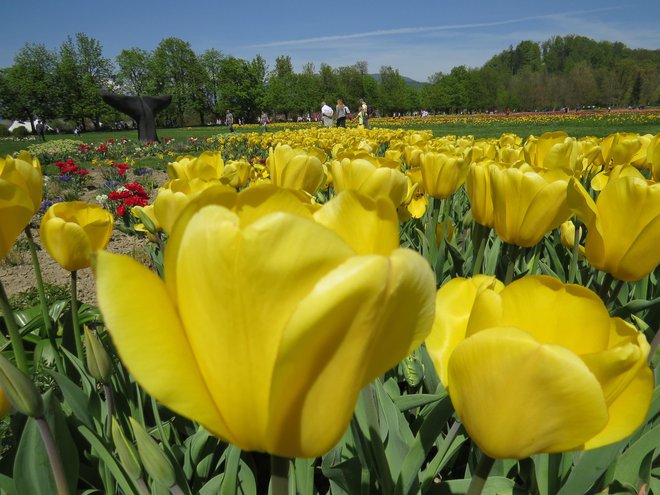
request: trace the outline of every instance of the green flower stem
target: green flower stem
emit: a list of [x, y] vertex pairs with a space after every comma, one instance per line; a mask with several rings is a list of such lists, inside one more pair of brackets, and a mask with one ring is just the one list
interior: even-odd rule
[[610, 306], [615, 304], [618, 296], [623, 286], [624, 282], [623, 280], [617, 280], [617, 281], [609, 297], [609, 304]]
[[486, 244], [489, 236], [489, 228], [480, 224], [476, 224], [475, 229], [475, 234], [473, 244], [476, 248], [478, 242], [478, 249], [474, 258], [474, 262], [472, 270], [472, 276], [482, 273], [483, 267], [483, 259], [484, 257]]
[[170, 493], [173, 495], [185, 495], [183, 491], [179, 485], [177, 484], [175, 484], [170, 487], [169, 488]]
[[556, 495], [560, 488], [559, 484], [560, 480], [559, 476], [559, 472], [562, 459], [562, 453], [554, 453], [552, 454], [548, 454], [548, 495]]
[[17, 366], [20, 370], [29, 375], [28, 368], [28, 364], [21, 335], [15, 320], [13, 311], [11, 307], [6, 292], [0, 280], [0, 309], [4, 317], [5, 322], [7, 326]]
[[52, 469], [57, 491], [57, 495], [69, 495], [70, 493], [59, 454], [57, 450], [53, 436], [47, 422], [43, 417], [38, 417], [36, 421], [46, 449]]
[[104, 383], [103, 386], [105, 396], [105, 400], [107, 409], [107, 414], [105, 426], [105, 435], [108, 440], [112, 440], [112, 419], [114, 412], [114, 397], [112, 387], [108, 384]]
[[577, 273], [579, 254], [580, 240], [582, 231], [582, 227], [577, 227], [575, 234], [574, 245], [573, 243], [572, 254], [569, 269], [568, 283], [572, 284], [575, 280]]
[[77, 284], [77, 271], [71, 271], [71, 303], [72, 321], [74, 340], [75, 342], [76, 354], [79, 360], [84, 363], [85, 360], [83, 351], [80, 326], [78, 316]]
[[64, 373], [64, 369], [61, 356], [58, 350], [55, 331], [49, 314], [49, 310], [46, 298], [40, 265], [37, 254], [36, 247], [29, 224], [25, 229], [25, 234], [28, 240], [35, 277], [45, 331], [53, 351], [54, 362], [59, 373]]
[[139, 492], [143, 495], [150, 495], [150, 491], [147, 485], [143, 479], [141, 477], [134, 481]]
[[607, 303], [607, 294], [610, 287], [614, 279], [612, 275], [608, 273], [605, 273], [600, 289], [598, 293], [599, 297], [603, 300], [603, 302]]
[[466, 495], [480, 495], [486, 483], [489, 474], [495, 460], [483, 453], [475, 472], [472, 478]]
[[504, 282], [505, 285], [507, 285], [513, 281], [514, 273], [515, 266], [520, 249], [518, 245], [509, 245], [508, 254], [507, 252], [509, 258], [506, 272]]
[[[442, 276], [446, 255], [446, 245], [447, 225], [449, 217], [449, 212], [450, 202], [449, 198], [441, 199], [442, 207], [442, 213], [440, 217], [443, 223], [443, 230], [438, 251], [438, 255], [435, 266], [436, 277], [439, 284], [442, 283]], [[437, 227], [433, 229], [437, 231]], [[437, 220], [435, 225], [437, 226]]]
[[532, 253], [532, 258], [529, 273], [529, 275], [533, 275], [537, 273], [539, 264], [539, 260], [541, 252], [541, 243], [539, 243], [534, 246]]
[[270, 495], [288, 495], [289, 475], [289, 460], [288, 458], [271, 455], [271, 462]]

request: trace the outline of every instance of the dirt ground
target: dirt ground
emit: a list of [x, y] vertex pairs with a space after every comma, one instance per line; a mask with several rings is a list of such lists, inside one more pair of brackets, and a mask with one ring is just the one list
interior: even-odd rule
[[[8, 296], [28, 290], [36, 286], [35, 277], [27, 242], [26, 234], [21, 234], [17, 240], [13, 249], [4, 259], [0, 260], [0, 279]], [[128, 235], [115, 228], [107, 248], [110, 252], [130, 255], [145, 263], [148, 257], [145, 250], [148, 240], [142, 236]], [[70, 283], [70, 273], [61, 267], [49, 257], [45, 250], [39, 249], [38, 257], [44, 283], [69, 287]], [[79, 300], [86, 303], [96, 304], [96, 297], [94, 280], [91, 268], [79, 270], [77, 283]], [[81, 199], [94, 204], [98, 189], [93, 185], [102, 179], [94, 170], [90, 170], [90, 188]], [[167, 175], [163, 172], [154, 172], [150, 178], [161, 186], [167, 179]], [[36, 244], [40, 246], [38, 225], [34, 225], [31, 230]], [[152, 191], [152, 201], [156, 192]]]
[[[14, 294], [26, 291], [36, 286], [34, 272], [25, 234], [21, 234], [14, 249], [4, 260], [0, 261], [0, 278], [9, 298]], [[139, 259], [146, 256], [144, 248], [148, 242], [145, 238], [127, 235], [115, 229], [113, 233], [107, 248], [109, 252], [131, 255]], [[45, 250], [41, 249], [37, 253], [44, 283], [69, 287], [70, 283], [70, 273], [61, 267], [49, 257]], [[77, 279], [78, 297], [83, 303], [96, 304], [95, 284], [91, 268], [79, 270]], [[34, 227], [32, 231], [36, 244], [40, 245], [38, 230]]]

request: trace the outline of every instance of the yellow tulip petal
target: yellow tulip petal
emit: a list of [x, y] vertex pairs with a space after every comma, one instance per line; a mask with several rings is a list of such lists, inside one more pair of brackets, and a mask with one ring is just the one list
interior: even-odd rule
[[347, 191], [337, 195], [314, 214], [314, 220], [334, 231], [359, 254], [379, 254], [388, 255], [395, 249], [399, 247], [399, 223], [394, 205], [386, 198], [372, 199], [352, 191]]
[[608, 407], [609, 420], [605, 428], [586, 442], [583, 449], [593, 449], [619, 441], [631, 435], [643, 422], [647, 414], [653, 396], [654, 386], [654, 378], [651, 369], [646, 365], [638, 368], [636, 373], [629, 382], [627, 386], [620, 394]]
[[439, 376], [444, 386], [447, 387], [447, 368], [450, 356], [454, 349], [465, 337], [469, 318], [474, 302], [481, 287], [485, 289], [494, 288], [498, 292], [502, 290], [503, 284], [493, 277], [484, 275], [478, 275], [470, 279], [460, 278], [452, 279], [441, 287], [437, 292], [435, 302], [435, 318], [431, 332], [426, 340], [426, 346]]
[[293, 191], [270, 185], [261, 185], [244, 190], [238, 196], [236, 209], [241, 219], [241, 225], [246, 226], [266, 215], [276, 212], [285, 212], [300, 216], [310, 218], [311, 214], [297, 193]]
[[[339, 440], [350, 420], [358, 393], [364, 385], [393, 366], [420, 344], [430, 328], [433, 312], [434, 283], [432, 273], [424, 259], [412, 251], [398, 250], [390, 258], [371, 256], [353, 258], [328, 274], [300, 304], [286, 327], [276, 365], [270, 406], [272, 439], [270, 450], [286, 456], [315, 457], [330, 449]], [[303, 376], [300, 369], [307, 370]]]
[[296, 305], [314, 286], [317, 280], [355, 253], [338, 236], [311, 220], [285, 213], [270, 214], [242, 229], [235, 214], [219, 206], [206, 206], [191, 217], [187, 224], [177, 223], [168, 246], [168, 251], [175, 245], [175, 251], [166, 253], [165, 275], [167, 280], [173, 268], [176, 273], [175, 291], [180, 315], [204, 379], [235, 436], [237, 445], [248, 450], [265, 450], [271, 375], [282, 331]]
[[163, 283], [157, 275], [127, 256], [116, 255], [101, 251], [97, 253], [95, 269], [98, 302], [106, 323], [122, 361], [145, 389], [158, 400], [174, 411], [199, 422], [210, 431], [231, 443], [234, 438], [222, 418], [202, 377], [188, 340]]
[[467, 339], [457, 346], [450, 359], [448, 372], [450, 397], [458, 414], [470, 435], [484, 452], [491, 457], [522, 459], [535, 453], [554, 452], [577, 449], [604, 428], [607, 422], [607, 410], [599, 383], [584, 364], [575, 354], [560, 346], [539, 344], [530, 334], [518, 329], [501, 327], [485, 330]]
[[40, 227], [40, 236], [43, 244], [49, 255], [65, 269], [71, 271], [87, 268], [91, 265], [91, 255], [92, 251], [89, 239], [83, 228], [79, 225], [74, 223], [65, 221], [61, 218], [56, 217], [45, 221], [43, 219]]
[[603, 303], [597, 295], [588, 289], [577, 285], [566, 285], [550, 276], [527, 276], [515, 281], [504, 288], [500, 295], [485, 290], [476, 299], [468, 325], [467, 335], [496, 326], [513, 326], [526, 330], [542, 343], [562, 345], [579, 355], [599, 351], [606, 348], [610, 333], [602, 329], [609, 329], [610, 321], [609, 315]]

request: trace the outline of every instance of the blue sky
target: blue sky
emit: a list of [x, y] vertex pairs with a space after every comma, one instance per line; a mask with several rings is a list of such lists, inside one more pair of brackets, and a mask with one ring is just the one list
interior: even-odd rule
[[0, 47], [0, 67], [11, 66], [15, 55], [26, 42], [41, 42], [49, 49], [56, 51], [68, 35], [83, 32], [101, 42], [105, 56], [112, 60], [124, 48], [138, 47], [150, 51], [164, 38], [174, 36], [189, 42], [195, 52], [200, 53], [209, 48], [216, 48], [225, 54], [250, 59], [260, 53], [272, 67], [278, 54], [291, 56], [296, 72], [307, 62], [315, 63], [316, 69], [324, 62], [334, 67], [353, 65], [356, 61], [367, 60], [370, 73], [376, 73], [382, 65], [390, 65], [406, 76], [423, 82], [435, 72], [447, 72], [455, 65], [480, 66], [493, 55], [523, 40], [543, 41], [554, 35], [580, 34], [597, 40], [620, 41], [633, 48], [660, 49], [660, 0], [635, 0], [625, 3], [618, 0], [533, 2], [529, 0], [484, 1], [480, 0], [456, 1], [381, 0], [374, 2], [335, 0], [331, 2], [307, 1], [215, 0], [184, 1], [160, 0], [103, 2], [92, 0], [38, 0], [26, 1], [2, 0], [0, 11], [3, 20]]

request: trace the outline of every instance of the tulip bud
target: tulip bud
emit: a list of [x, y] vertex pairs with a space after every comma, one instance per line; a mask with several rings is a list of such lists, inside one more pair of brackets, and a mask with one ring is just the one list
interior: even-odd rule
[[112, 373], [112, 360], [108, 353], [96, 334], [94, 333], [85, 325], [84, 328], [86, 352], [86, 361], [88, 370], [95, 379], [101, 383], [108, 383]]
[[132, 418], [129, 418], [131, 423], [136, 440], [139, 456], [146, 470], [151, 478], [160, 482], [169, 487], [175, 484], [175, 475], [173, 467], [170, 461], [154, 439], [149, 435], [139, 423]]
[[4, 390], [4, 392], [11, 403], [19, 412], [32, 417], [41, 417], [44, 412], [44, 406], [42, 396], [30, 378], [7, 360], [4, 356], [0, 355], [0, 385]]
[[141, 467], [136, 450], [132, 443], [127, 440], [121, 427], [117, 421], [113, 417], [112, 422], [112, 436], [116, 451], [122, 466], [124, 467], [131, 479], [136, 480], [141, 477]]

